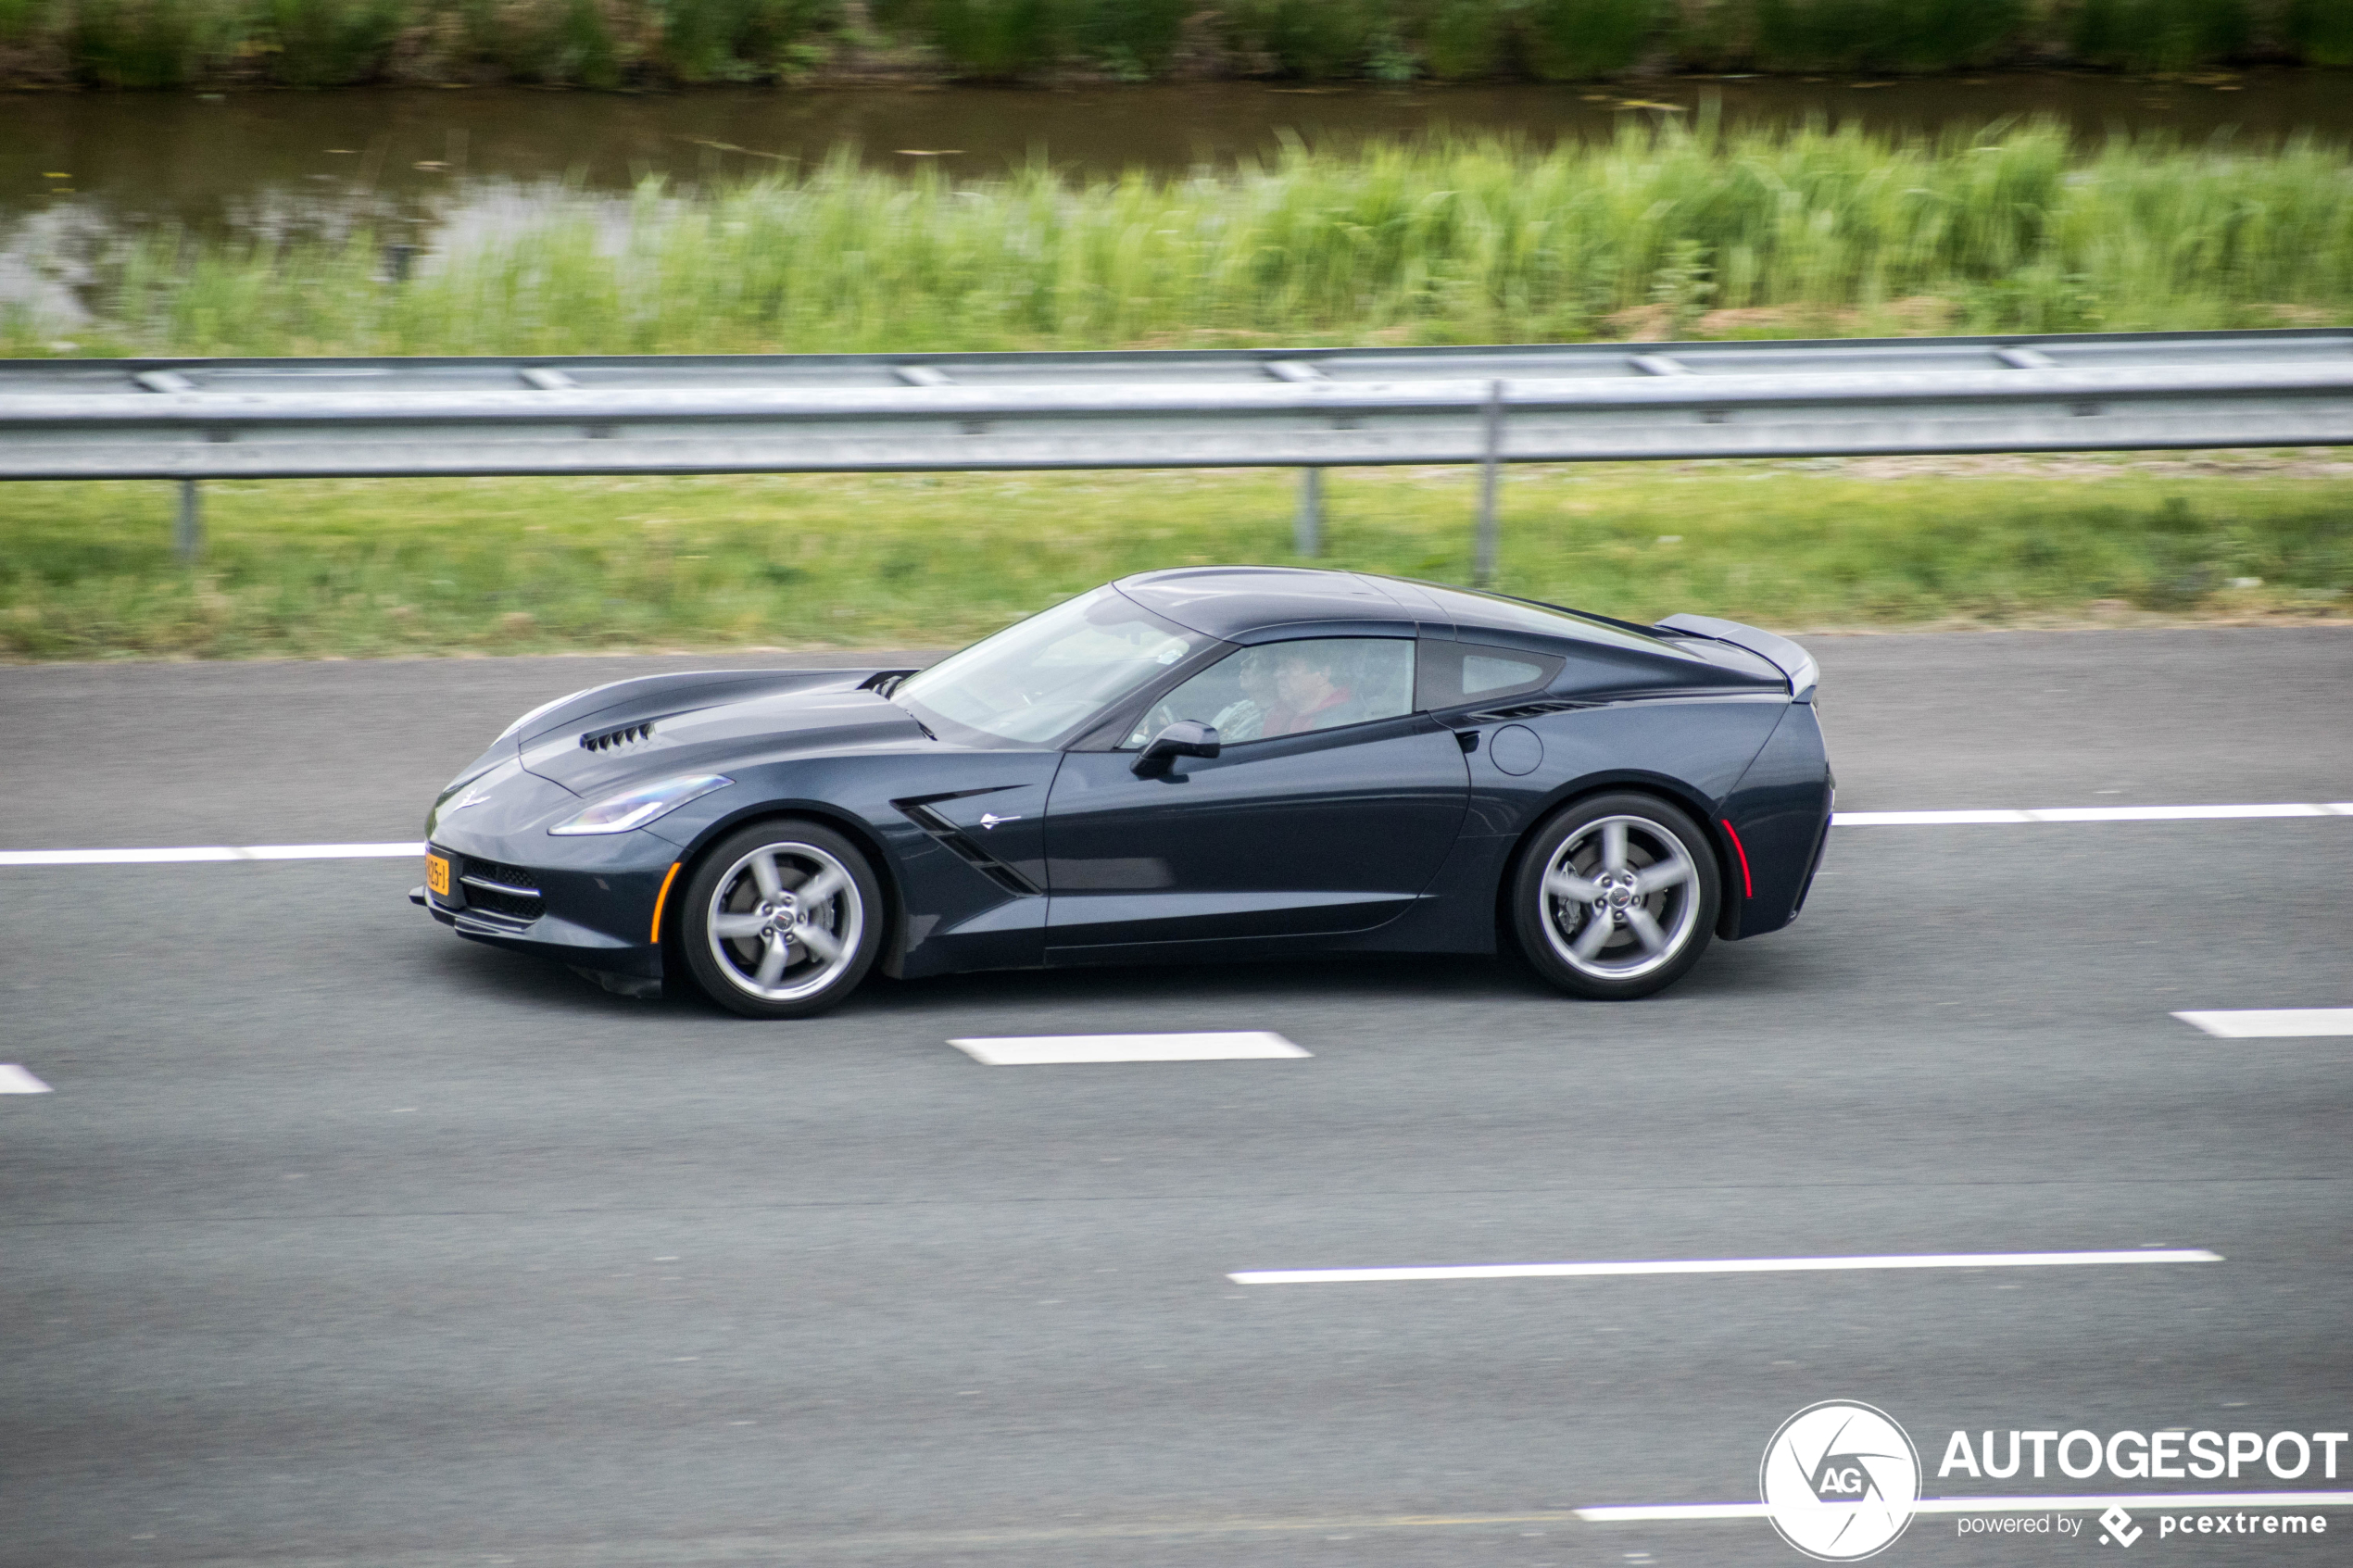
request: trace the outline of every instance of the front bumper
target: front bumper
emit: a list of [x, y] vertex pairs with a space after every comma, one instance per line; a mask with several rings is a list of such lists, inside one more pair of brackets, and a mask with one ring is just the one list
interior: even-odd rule
[[643, 833], [559, 839], [543, 832], [497, 834], [444, 823], [427, 849], [449, 859], [448, 893], [413, 892], [410, 897], [462, 936], [506, 949], [551, 958], [575, 967], [640, 978], [660, 979], [663, 968], [654, 921], [658, 899], [678, 853], [677, 846]]

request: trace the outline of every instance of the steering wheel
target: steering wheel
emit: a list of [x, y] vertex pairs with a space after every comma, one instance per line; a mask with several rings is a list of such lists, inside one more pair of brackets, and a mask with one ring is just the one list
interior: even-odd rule
[[1177, 721], [1170, 704], [1164, 700], [1155, 704], [1130, 735], [1140, 734], [1144, 742], [1148, 742], [1168, 725]]

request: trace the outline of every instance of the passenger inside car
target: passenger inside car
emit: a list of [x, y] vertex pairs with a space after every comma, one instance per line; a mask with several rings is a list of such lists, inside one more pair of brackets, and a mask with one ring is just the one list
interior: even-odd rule
[[1346, 683], [1347, 673], [1334, 668], [1332, 643], [1316, 641], [1278, 646], [1273, 679], [1277, 701], [1265, 717], [1261, 734], [1271, 736], [1302, 734], [1347, 721], [1340, 714], [1355, 695]]

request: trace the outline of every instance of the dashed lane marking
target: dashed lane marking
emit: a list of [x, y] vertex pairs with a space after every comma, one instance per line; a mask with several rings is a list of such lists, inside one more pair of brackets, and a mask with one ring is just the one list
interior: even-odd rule
[[[2353, 1506], [2353, 1491], [2292, 1491], [1971, 1497], [1920, 1499], [1908, 1506], [1914, 1513], [1936, 1514], [2099, 1512], [2113, 1506], [2130, 1510], [2254, 1508], [2280, 1507], [2301, 1508]], [[1764, 1502], [1594, 1506], [1575, 1509], [1576, 1517], [1592, 1523], [1626, 1523], [1768, 1518], [1773, 1507]]]
[[44, 1094], [52, 1092], [50, 1087], [20, 1065], [0, 1063], [0, 1094]]
[[956, 1038], [948, 1043], [986, 1065], [1027, 1065], [1158, 1062], [1305, 1058], [1312, 1054], [1276, 1033], [1258, 1032], [1068, 1035]]
[[2353, 1008], [2291, 1009], [2175, 1011], [2171, 1015], [2216, 1037], [2233, 1038], [2353, 1036]]
[[1253, 1271], [1230, 1273], [1227, 1277], [1240, 1285], [1275, 1285], [1644, 1275], [1921, 1269], [1974, 1269], [2223, 1261], [2221, 1256], [2209, 1250], [2145, 1248], [2133, 1250], [1971, 1254], [1887, 1255], [1840, 1257], [1535, 1263]]

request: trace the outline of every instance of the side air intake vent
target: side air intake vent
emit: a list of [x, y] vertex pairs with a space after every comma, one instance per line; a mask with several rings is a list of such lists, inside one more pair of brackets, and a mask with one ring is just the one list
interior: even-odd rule
[[950, 850], [1006, 891], [1034, 897], [1046, 891], [1020, 871], [995, 857], [957, 826], [931, 808], [935, 802], [996, 793], [996, 787], [895, 800], [891, 804]]
[[1466, 721], [1473, 723], [1501, 722], [1521, 720], [1588, 707], [1592, 705], [1573, 699], [1549, 698], [1484, 710], [1468, 715]]
[[606, 731], [584, 734], [578, 742], [582, 749], [599, 752], [643, 740], [650, 736], [654, 729], [654, 721], [645, 721]]

